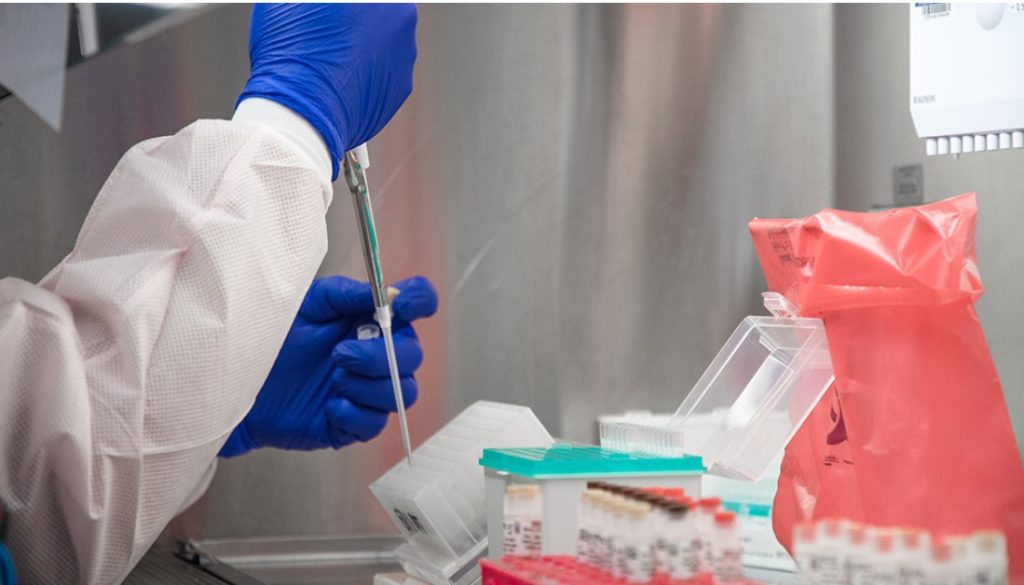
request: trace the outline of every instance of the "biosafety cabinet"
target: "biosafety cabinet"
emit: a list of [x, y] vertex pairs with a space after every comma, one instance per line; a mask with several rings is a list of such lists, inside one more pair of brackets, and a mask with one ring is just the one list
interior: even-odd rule
[[1007, 3], [912, 3], [910, 7], [910, 108], [918, 135], [926, 140], [927, 155], [962, 154], [1024, 147], [1024, 6], [1024, 2]]

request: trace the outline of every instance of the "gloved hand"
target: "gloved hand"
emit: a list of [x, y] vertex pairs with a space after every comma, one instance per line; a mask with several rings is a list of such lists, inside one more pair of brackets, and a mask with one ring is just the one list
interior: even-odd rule
[[[329, 447], [337, 449], [357, 441], [367, 441], [377, 436], [385, 427], [389, 413], [396, 410], [383, 339], [356, 340], [358, 326], [373, 322], [374, 305], [369, 284], [339, 276], [317, 279], [309, 289], [269, 375], [250, 411], [232, 433], [219, 455], [231, 458], [261, 446], [297, 450], [311, 450]], [[436, 311], [438, 300], [432, 284], [425, 277], [414, 277], [395, 284], [399, 292], [392, 302], [394, 338], [404, 400], [407, 407], [416, 401], [418, 390], [413, 374], [422, 361], [422, 351], [410, 321], [432, 315]]]
[[338, 162], [345, 152], [369, 140], [385, 126], [412, 91], [412, 72], [416, 56], [415, 33], [417, 14], [414, 4], [256, 4], [253, 9], [249, 45], [251, 75], [238, 101], [251, 97], [266, 98], [287, 107], [307, 120], [321, 135], [332, 158], [332, 181], [338, 176]]

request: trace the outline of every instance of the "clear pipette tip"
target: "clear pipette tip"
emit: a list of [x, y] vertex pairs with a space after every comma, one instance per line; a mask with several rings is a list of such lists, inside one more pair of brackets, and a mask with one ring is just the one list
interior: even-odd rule
[[404, 447], [409, 465], [412, 466], [412, 452], [405, 407], [400, 384], [400, 379], [397, 367], [396, 356], [391, 328], [390, 326], [386, 328], [382, 328], [382, 334], [384, 338], [388, 360], [388, 365], [391, 377], [393, 389], [395, 396], [400, 428]]
[[[392, 332], [390, 304], [377, 308], [375, 316], [381, 330], [381, 334], [384, 339], [389, 371], [392, 383], [403, 444], [409, 465], [412, 466], [412, 452], [404, 401], [402, 393]], [[385, 293], [390, 297], [390, 290]]]

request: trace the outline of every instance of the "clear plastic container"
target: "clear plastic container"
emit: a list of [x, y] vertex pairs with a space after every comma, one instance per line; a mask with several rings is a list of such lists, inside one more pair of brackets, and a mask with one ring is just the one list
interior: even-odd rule
[[484, 473], [477, 463], [485, 448], [546, 447], [553, 443], [551, 436], [528, 407], [481, 401], [470, 406], [414, 451], [412, 468], [404, 459], [369, 486], [371, 491], [402, 533], [407, 542], [399, 559], [408, 571], [437, 585], [447, 585], [462, 581], [465, 565], [473, 564], [487, 546], [487, 519], [485, 511]]
[[684, 452], [701, 456], [710, 473], [755, 482], [770, 468], [773, 462], [834, 380], [823, 321], [819, 319], [795, 317], [795, 310], [784, 297], [776, 293], [764, 293], [764, 303], [773, 316], [750, 316], [743, 320], [665, 426], [646, 426], [641, 424], [608, 422], [601, 425], [601, 444], [611, 449], [678, 455]]

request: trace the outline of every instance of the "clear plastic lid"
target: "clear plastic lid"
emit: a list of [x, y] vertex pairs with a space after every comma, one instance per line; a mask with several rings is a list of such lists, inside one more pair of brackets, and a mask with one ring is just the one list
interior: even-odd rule
[[409, 466], [404, 458], [369, 486], [371, 491], [423, 563], [439, 567], [473, 561], [476, 552], [486, 547], [486, 525], [484, 475], [477, 462], [485, 448], [550, 446], [554, 441], [532, 411], [527, 407], [484, 401], [471, 405], [415, 450], [412, 456], [413, 466]]
[[[743, 320], [714, 359], [666, 426], [651, 428], [649, 432], [631, 424], [628, 450], [663, 451], [665, 433], [678, 434], [674, 443], [687, 453], [700, 455], [711, 474], [753, 481], [758, 480], [770, 466], [834, 380], [823, 321], [819, 319], [795, 317], [795, 310], [783, 296], [776, 293], [764, 293], [765, 306], [773, 315], [769, 317], [748, 317]], [[622, 449], [622, 430], [614, 422], [601, 427], [602, 445]]]

